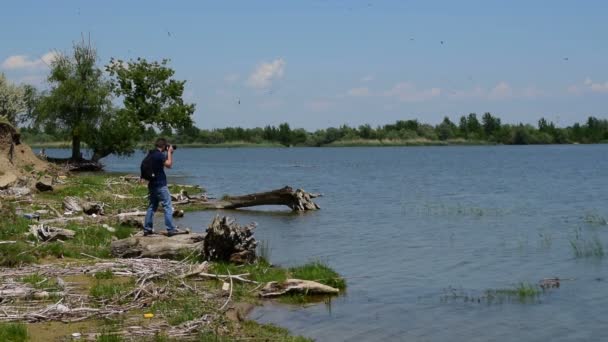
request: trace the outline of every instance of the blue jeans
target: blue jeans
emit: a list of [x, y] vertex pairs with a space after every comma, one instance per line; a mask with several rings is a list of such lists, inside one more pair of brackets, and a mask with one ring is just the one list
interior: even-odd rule
[[168, 232], [174, 231], [176, 228], [173, 223], [173, 210], [172, 206], [171, 197], [167, 186], [161, 186], [157, 187], [149, 187], [149, 204], [145, 218], [144, 227], [145, 231], [153, 231], [153, 219], [155, 211], [158, 209], [159, 203], [159, 199], [162, 204], [164, 209], [164, 213], [165, 223]]

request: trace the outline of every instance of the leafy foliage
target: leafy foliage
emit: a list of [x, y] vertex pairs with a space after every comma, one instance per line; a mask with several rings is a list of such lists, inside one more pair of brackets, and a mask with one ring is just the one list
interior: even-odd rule
[[14, 125], [17, 121], [18, 114], [22, 113], [26, 108], [25, 87], [13, 84], [8, 81], [3, 73], [0, 73], [0, 115], [6, 118], [8, 122]]
[[165, 59], [160, 62], [149, 62], [145, 59], [140, 58], [126, 62], [120, 60], [112, 59], [106, 68], [112, 78], [112, 87], [116, 96], [123, 98], [124, 108], [120, 112], [119, 118], [125, 123], [134, 123], [137, 130], [137, 138], [143, 137], [152, 126], [170, 132], [174, 129], [186, 129], [192, 126], [192, 115], [195, 109], [195, 104], [186, 104], [182, 98], [186, 81], [179, 81], [172, 78], [175, 72], [167, 66], [169, 61]]
[[38, 105], [38, 114], [35, 119], [37, 125], [42, 124], [47, 126], [56, 127], [69, 131], [72, 142], [72, 159], [80, 159], [81, 141], [87, 142], [99, 132], [99, 125], [111, 115], [111, 90], [110, 83], [104, 79], [102, 71], [96, 66], [97, 58], [97, 52], [91, 45], [84, 41], [74, 44], [72, 55], [58, 54], [51, 64], [51, 72], [48, 78], [51, 87], [47, 95], [42, 97]]

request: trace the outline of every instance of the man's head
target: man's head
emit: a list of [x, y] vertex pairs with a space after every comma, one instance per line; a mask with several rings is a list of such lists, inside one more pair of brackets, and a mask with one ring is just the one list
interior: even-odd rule
[[164, 138], [159, 138], [156, 140], [155, 147], [161, 151], [165, 151], [167, 147], [167, 140]]

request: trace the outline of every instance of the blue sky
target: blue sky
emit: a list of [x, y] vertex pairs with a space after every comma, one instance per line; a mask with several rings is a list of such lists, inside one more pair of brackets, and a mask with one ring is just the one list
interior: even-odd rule
[[466, 1], [311, 0], [305, 1], [23, 1], [4, 3], [0, 19], [0, 71], [14, 82], [28, 82], [45, 88], [46, 64], [53, 51], [69, 52], [73, 42], [88, 34], [99, 51], [100, 65], [106, 64], [111, 57], [160, 59], [169, 58], [178, 78], [187, 80], [186, 99], [197, 104], [195, 119], [199, 127], [210, 128], [229, 126], [251, 127], [288, 122], [293, 126], [312, 129], [345, 124], [384, 124], [400, 119], [416, 118], [423, 122], [438, 123], [445, 115], [455, 120], [462, 114], [492, 112], [507, 122], [536, 122], [542, 115], [563, 125], [585, 120], [588, 115], [607, 118], [608, 90], [608, 1]]

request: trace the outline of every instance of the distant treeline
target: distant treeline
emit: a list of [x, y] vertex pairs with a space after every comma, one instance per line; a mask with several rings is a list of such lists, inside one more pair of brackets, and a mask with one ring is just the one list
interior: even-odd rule
[[[490, 143], [516, 145], [535, 144], [598, 143], [608, 142], [608, 120], [589, 117], [585, 123], [579, 123], [566, 127], [558, 127], [552, 122], [541, 117], [536, 126], [528, 124], [502, 124], [501, 119], [487, 112], [479, 119], [475, 112], [461, 117], [457, 124], [446, 117], [440, 124], [434, 125], [421, 123], [417, 120], [399, 120], [392, 124], [374, 127], [367, 125], [352, 127], [346, 125], [321, 129], [311, 132], [301, 128], [293, 129], [286, 123], [275, 126], [252, 128], [231, 127], [209, 130], [192, 127], [175, 131], [167, 130], [158, 132], [150, 126], [143, 135], [143, 142], [149, 142], [160, 136], [166, 137], [178, 144], [195, 144], [214, 145], [235, 143], [252, 144], [279, 144], [287, 146], [320, 146], [346, 144], [364, 144], [385, 142], [394, 144], [411, 142], [426, 143]], [[21, 129], [24, 140], [34, 143], [65, 141], [67, 136], [61, 132], [44, 132], [28, 127]]]

